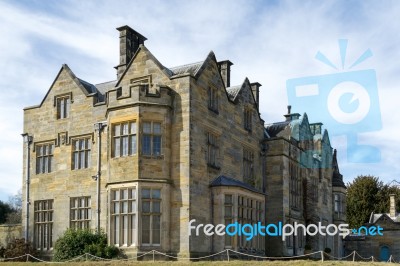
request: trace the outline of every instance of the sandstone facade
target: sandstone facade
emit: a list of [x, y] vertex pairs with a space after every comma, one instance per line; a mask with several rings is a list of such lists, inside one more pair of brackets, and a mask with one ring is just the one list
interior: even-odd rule
[[[266, 248], [266, 239], [259, 237], [247, 241], [241, 237], [194, 235], [188, 228], [189, 221], [196, 220], [196, 224], [271, 222], [313, 221], [321, 216], [328, 222], [333, 222], [332, 187], [332, 151], [327, 134], [309, 145], [321, 145], [317, 152], [324, 159], [313, 159], [311, 153], [306, 154], [302, 139], [303, 135], [315, 137], [316, 133], [310, 133], [310, 125], [298, 126], [303, 131], [296, 137], [290, 135], [270, 137], [259, 112], [259, 82], [251, 83], [247, 78], [238, 86], [230, 86], [230, 61], [217, 61], [213, 51], [201, 62], [170, 68], [163, 66], [144, 45], [146, 38], [129, 27], [120, 27], [120, 63], [117, 67], [117, 80], [95, 85], [76, 77], [67, 64], [63, 66], [40, 105], [24, 108], [24, 134], [29, 137], [24, 145], [24, 159], [30, 163], [24, 166], [24, 191], [29, 184], [29, 208], [23, 208], [23, 230], [29, 229], [29, 239], [41, 250], [51, 252], [56, 240], [68, 227], [102, 229], [108, 234], [109, 244], [121, 247], [130, 256], [153, 249], [179, 256], [195, 256], [213, 253], [229, 248], [249, 253], [275, 255], [304, 253], [304, 247], [296, 251], [277, 247]], [[312, 182], [313, 177], [318, 179], [318, 190], [327, 188], [327, 199], [323, 204], [321, 199], [303, 202], [317, 204], [318, 208], [304, 216], [303, 204], [294, 209], [290, 205], [289, 167], [292, 163], [299, 172], [299, 182]], [[305, 155], [319, 167], [303, 166], [300, 158]], [[315, 249], [332, 246], [334, 242], [329, 240], [326, 244], [313, 244]], [[304, 197], [299, 186], [299, 197]]]

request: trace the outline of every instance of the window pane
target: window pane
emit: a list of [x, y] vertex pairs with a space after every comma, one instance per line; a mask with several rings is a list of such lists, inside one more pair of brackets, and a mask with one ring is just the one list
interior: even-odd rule
[[162, 212], [160, 210], [160, 202], [153, 202], [152, 205], [152, 212], [154, 213], [158, 213]]
[[161, 136], [153, 136], [153, 155], [160, 155], [161, 153]]
[[128, 135], [128, 123], [124, 123], [122, 126], [122, 135]]
[[143, 133], [151, 133], [151, 123], [147, 122], [144, 122], [143, 125]]
[[151, 145], [150, 140], [151, 142], [151, 136], [147, 135], [144, 135], [143, 138], [143, 142], [142, 153], [145, 155], [150, 155], [151, 153]]
[[149, 213], [150, 213], [150, 202], [148, 201], [142, 201], [142, 212]]
[[225, 216], [227, 217], [231, 217], [232, 215], [232, 207], [230, 206], [226, 206], [225, 209]]
[[118, 200], [120, 199], [120, 192], [121, 191], [117, 190], [115, 192], [115, 198], [113, 199]]
[[119, 157], [120, 155], [120, 138], [114, 138], [114, 155], [115, 157]]
[[123, 138], [122, 136], [122, 156], [124, 156], [128, 155], [128, 136], [124, 136]]
[[130, 154], [136, 154], [137, 147], [136, 142], [136, 135], [132, 135], [131, 137], [130, 135]]
[[120, 237], [120, 225], [119, 220], [120, 222], [119, 216], [115, 216], [114, 227], [115, 243], [115, 244], [119, 244], [120, 239], [119, 235]]
[[158, 215], [152, 216], [153, 219], [152, 224], [152, 244], [160, 244], [160, 216]]
[[114, 136], [120, 136], [120, 129], [121, 131], [120, 127], [122, 126], [118, 125], [115, 125], [114, 130]]
[[136, 134], [136, 123], [134, 122], [131, 123], [130, 133], [132, 134]]
[[144, 198], [150, 198], [150, 189], [142, 189], [142, 193], [141, 197]]
[[74, 152], [73, 156], [74, 168], [74, 169], [78, 169], [79, 162], [78, 158], [79, 160], [78, 152]]
[[150, 216], [146, 215], [142, 215], [142, 243], [145, 244], [150, 244]]
[[114, 205], [114, 212], [115, 214], [119, 214], [120, 212], [119, 205], [121, 204], [119, 202], [115, 202]]
[[153, 133], [156, 134], [161, 134], [161, 124], [159, 123], [153, 123]]
[[153, 189], [152, 192], [152, 198], [155, 199], [160, 199], [161, 195], [160, 196], [160, 192], [161, 194], [160, 189]]
[[121, 199], [127, 199], [128, 197], [128, 190], [127, 189], [123, 189], [122, 191], [121, 189]]

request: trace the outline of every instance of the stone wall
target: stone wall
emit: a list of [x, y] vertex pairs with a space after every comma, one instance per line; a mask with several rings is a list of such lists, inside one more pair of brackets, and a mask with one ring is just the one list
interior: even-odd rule
[[8, 225], [4, 224], [6, 225], [0, 225], [0, 246], [6, 247], [9, 242], [15, 239], [22, 238], [22, 225], [20, 224], [12, 225]]

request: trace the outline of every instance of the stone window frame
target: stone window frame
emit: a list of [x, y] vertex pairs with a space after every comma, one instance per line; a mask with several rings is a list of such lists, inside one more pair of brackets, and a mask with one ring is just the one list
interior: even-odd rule
[[[141, 187], [140, 190], [140, 221], [141, 219], [140, 237], [141, 241], [140, 242], [142, 246], [154, 246], [158, 247], [161, 246], [162, 238], [162, 212], [163, 214], [162, 207], [162, 189], [158, 187]], [[144, 242], [144, 226], [148, 224], [149, 226], [148, 230], [149, 232], [149, 241], [145, 243]], [[158, 231], [158, 237], [159, 243], [154, 242], [154, 235], [155, 231]], [[159, 229], [153, 228], [155, 221], [158, 217]], [[144, 191], [148, 190], [149, 192], [148, 196], [144, 196]], [[148, 210], [144, 210], [144, 208], [148, 203]], [[145, 217], [149, 219], [149, 221], [143, 222]], [[158, 190], [158, 196], [154, 192]], [[157, 211], [157, 207], [153, 206], [159, 206]]]
[[47, 174], [53, 172], [54, 168], [54, 153], [55, 143], [53, 142], [43, 142], [35, 144], [35, 150], [36, 154], [35, 158], [36, 162], [36, 173], [37, 175], [42, 174]]
[[137, 223], [138, 207], [137, 186], [129, 186], [125, 187], [114, 188], [110, 190], [110, 244], [120, 247], [137, 246], [137, 239], [138, 229]]
[[219, 113], [218, 108], [218, 89], [213, 86], [208, 86], [208, 109], [213, 112], [217, 114]]
[[[145, 156], [156, 157], [161, 157], [163, 154], [163, 147], [162, 149], [163, 141], [163, 124], [161, 121], [153, 120], [142, 120], [141, 123], [141, 155]], [[149, 142], [148, 151], [145, 147], [145, 143], [147, 143], [147, 139], [146, 141], [145, 138], [149, 138]], [[149, 130], [146, 130], [145, 127], [146, 123], [150, 125]], [[159, 131], [155, 131], [155, 125], [159, 125]], [[158, 148], [156, 151], [156, 145], [157, 143]]]
[[58, 120], [65, 119], [70, 117], [71, 104], [73, 103], [72, 92], [71, 92], [69, 93], [68, 93], [57, 95], [54, 98], [54, 105], [56, 108], [56, 119]]
[[299, 209], [301, 208], [302, 200], [302, 196], [301, 198], [302, 193], [302, 189], [301, 178], [300, 170], [295, 162], [290, 162], [289, 165], [289, 190], [290, 194], [289, 195], [290, 201], [289, 201], [291, 208], [295, 209]]
[[[71, 169], [74, 170], [86, 169], [91, 167], [91, 158], [92, 140], [91, 136], [86, 136], [84, 137], [80, 137], [72, 138], [72, 152], [71, 165]], [[81, 146], [82, 142], [85, 145]], [[78, 143], [78, 147], [77, 148], [76, 143]]]
[[[228, 194], [224, 194], [224, 223], [226, 227], [229, 224], [233, 223], [234, 219], [234, 195], [232, 194], [226, 193]], [[233, 244], [233, 240], [232, 237], [227, 234], [225, 234], [225, 238], [224, 243], [225, 248], [232, 248]]]
[[53, 250], [53, 219], [54, 209], [53, 207], [54, 203], [54, 199], [47, 199], [45, 200], [40, 200], [34, 201], [34, 241], [36, 249], [43, 251], [44, 250]]
[[[261, 222], [264, 226], [266, 222], [265, 211], [265, 194], [259, 192], [259, 193], [243, 188], [228, 186], [219, 186], [211, 188], [214, 190], [213, 195], [216, 206], [214, 210], [214, 214], [218, 222], [216, 223], [226, 224], [225, 217], [229, 218], [230, 216], [225, 214], [225, 206], [230, 207], [228, 206], [232, 205], [232, 223], [243, 223], [242, 215], [239, 212], [239, 197], [241, 197], [245, 200], [249, 199], [253, 201], [253, 208], [252, 217], [248, 223], [251, 223], [251, 219], [255, 222]], [[265, 237], [258, 235], [254, 237], [251, 241], [247, 241], [250, 245], [247, 247], [241, 247], [239, 236], [235, 235], [236, 236], [230, 236], [232, 245], [230, 246], [225, 245], [225, 239], [222, 238], [223, 247], [237, 250], [243, 252], [265, 252]], [[232, 204], [229, 204], [229, 202], [225, 203], [225, 195], [232, 195]]]
[[77, 229], [90, 229], [92, 215], [91, 210], [91, 197], [89, 196], [83, 196], [79, 197], [71, 197], [70, 200], [70, 228]]
[[249, 107], [245, 107], [244, 110], [243, 117], [243, 121], [244, 129], [250, 132], [252, 131], [253, 113], [252, 109]]
[[[124, 121], [112, 124], [112, 158], [117, 158], [129, 156], [133, 156], [137, 154], [138, 141], [137, 136], [137, 120], [131, 120], [129, 121]], [[127, 131], [123, 128], [127, 125]]]

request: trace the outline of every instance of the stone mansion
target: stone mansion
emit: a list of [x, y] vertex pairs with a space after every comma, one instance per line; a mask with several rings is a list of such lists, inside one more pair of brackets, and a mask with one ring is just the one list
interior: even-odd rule
[[255, 237], [248, 242], [244, 236], [195, 235], [188, 230], [189, 221], [196, 219], [196, 224], [265, 223], [341, 223], [345, 221], [345, 187], [327, 131], [322, 129], [322, 123], [310, 123], [307, 114], [301, 115], [288, 111], [283, 122], [265, 123], [259, 111], [260, 100], [259, 91], [261, 84], [244, 79], [242, 84], [231, 86], [230, 81], [232, 63], [228, 60], [218, 61], [212, 51], [203, 61], [175, 67], [165, 67], [144, 45], [146, 38], [128, 26], [119, 27], [120, 55], [116, 80], [94, 85], [78, 77], [64, 64], [40, 104], [24, 108], [23, 229], [26, 237], [40, 250], [51, 253], [57, 238], [68, 228], [103, 229], [107, 234], [109, 244], [123, 248], [126, 254], [134, 257], [141, 253], [154, 249], [178, 256], [192, 257], [215, 253], [228, 248], [247, 253], [272, 256], [286, 256], [303, 254], [307, 250], [323, 250], [330, 247], [334, 256], [343, 255], [343, 243], [339, 236], [298, 236], [282, 241], [280, 237]]

